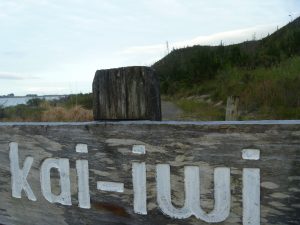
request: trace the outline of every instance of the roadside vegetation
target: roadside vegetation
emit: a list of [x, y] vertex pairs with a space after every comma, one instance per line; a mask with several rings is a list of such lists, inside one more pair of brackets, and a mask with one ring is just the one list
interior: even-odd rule
[[227, 96], [240, 96], [240, 120], [284, 119], [300, 119], [300, 57], [296, 56], [283, 61], [276, 66], [271, 68], [259, 67], [250, 71], [242, 68], [229, 68], [219, 73], [214, 80], [205, 81], [205, 85], [191, 85], [190, 89], [182, 89], [175, 94], [164, 97], [173, 102], [184, 111], [182, 118], [185, 119], [210, 120], [225, 120], [225, 109]]
[[92, 94], [79, 94], [77, 95], [71, 95], [67, 97], [63, 98], [59, 100], [48, 101], [36, 98], [30, 100], [25, 104], [9, 107], [0, 107], [0, 121], [4, 122], [13, 121], [28, 122], [26, 121], [43, 122], [59, 122], [82, 121], [89, 121], [93, 120], [92, 107]]
[[[153, 65], [160, 77], [162, 93], [175, 101], [184, 111], [187, 116], [191, 114], [198, 115], [198, 120], [205, 120], [209, 118], [213, 120], [219, 120], [224, 117], [217, 113], [222, 110], [225, 115], [226, 98], [230, 96], [240, 96], [240, 102], [239, 106], [241, 113], [239, 119], [243, 120], [254, 119], [300, 119], [300, 17], [281, 29], [261, 40], [252, 40], [240, 44], [225, 46], [222, 43], [218, 46], [197, 46], [174, 50], [168, 55]], [[204, 95], [209, 97], [208, 101], [200, 101], [194, 100]]]

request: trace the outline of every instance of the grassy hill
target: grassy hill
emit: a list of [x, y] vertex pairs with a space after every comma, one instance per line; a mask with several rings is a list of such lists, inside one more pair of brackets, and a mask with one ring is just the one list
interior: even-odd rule
[[[153, 67], [158, 73], [161, 83], [161, 90], [163, 94], [176, 98], [180, 97], [209, 95], [214, 103], [223, 101], [223, 108], [228, 96], [235, 95], [240, 96], [241, 119], [300, 119], [300, 17], [262, 40], [253, 40], [238, 44], [226, 46], [221, 45], [217, 46], [195, 46], [174, 50], [164, 58], [154, 64]], [[209, 112], [213, 111], [216, 116], [209, 116], [208, 119], [223, 119], [220, 113], [216, 113], [213, 104], [207, 104], [203, 106], [188, 107], [190, 112], [204, 109]], [[177, 102], [181, 106], [185, 107], [190, 104], [181, 100]], [[213, 110], [206, 110], [209, 106]]]
[[[240, 96], [240, 119], [300, 119], [300, 17], [262, 40], [252, 41], [226, 46], [222, 45], [216, 46], [195, 46], [174, 50], [168, 55], [153, 65], [159, 75], [162, 93], [166, 99], [174, 102], [185, 112], [181, 119], [210, 120], [224, 120], [226, 100], [228, 96]], [[61, 100], [48, 102], [38, 99], [34, 99], [25, 105], [19, 105], [5, 108], [0, 105], [0, 121], [85, 121], [92, 120], [92, 94], [79, 94], [69, 96]]]

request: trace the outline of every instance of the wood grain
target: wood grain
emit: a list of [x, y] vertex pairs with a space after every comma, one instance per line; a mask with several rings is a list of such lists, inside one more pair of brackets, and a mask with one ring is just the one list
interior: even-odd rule
[[[57, 224], [80, 224], [157, 225], [186, 225], [209, 224], [192, 216], [186, 219], [173, 219], [163, 214], [158, 206], [156, 198], [156, 164], [169, 164], [171, 168], [171, 195], [174, 206], [182, 208], [184, 201], [184, 166], [199, 166], [200, 170], [201, 190], [201, 207], [208, 212], [212, 210], [214, 203], [213, 194], [213, 169], [219, 167], [230, 167], [231, 181], [231, 205], [229, 217], [223, 222], [216, 224], [242, 224], [243, 219], [242, 192], [242, 173], [244, 168], [260, 168], [260, 202], [261, 224], [300, 224], [300, 124], [275, 124], [231, 124], [172, 123], [144, 122], [135, 123], [121, 123], [53, 124], [0, 124], [0, 224], [10, 225]], [[53, 204], [47, 201], [41, 193], [40, 172], [41, 164], [48, 158], [62, 158], [70, 160], [70, 173], [72, 206], [65, 206], [57, 203]], [[27, 179], [38, 201], [30, 201], [23, 191], [21, 199], [12, 197], [11, 178], [9, 154], [9, 145], [12, 141], [19, 144], [19, 157], [21, 168], [26, 157], [30, 156], [34, 158], [33, 164]], [[145, 162], [147, 171], [147, 215], [134, 213], [132, 170], [132, 163], [142, 163]], [[89, 180], [91, 203], [91, 209], [78, 208], [78, 180], [76, 170], [76, 160], [88, 160], [89, 166]], [[97, 190], [97, 181], [116, 182], [124, 183], [124, 193]], [[242, 149], [260, 149], [260, 160], [242, 160]], [[59, 176], [54, 170], [51, 175], [52, 191], [58, 195], [60, 191]], [[145, 154], [134, 154], [132, 150], [133, 145], [145, 146]], [[87, 144], [89, 153], [76, 152], [76, 144]]]
[[135, 66], [133, 67], [125, 67], [113, 69], [101, 70], [97, 70], [93, 81], [93, 111], [95, 120], [161, 120], [161, 105], [159, 83], [158, 78], [154, 70], [148, 67]]

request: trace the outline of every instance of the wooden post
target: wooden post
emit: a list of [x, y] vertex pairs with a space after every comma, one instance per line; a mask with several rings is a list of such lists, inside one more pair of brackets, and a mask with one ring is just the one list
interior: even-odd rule
[[238, 113], [239, 96], [230, 96], [227, 98], [226, 115], [225, 120], [228, 121], [233, 121], [238, 120], [239, 112]]
[[161, 103], [160, 96], [159, 81], [154, 70], [149, 67], [140, 67], [137, 66], [133, 67], [127, 67], [96, 71], [93, 83], [93, 105], [94, 119], [97, 120], [161, 120]]

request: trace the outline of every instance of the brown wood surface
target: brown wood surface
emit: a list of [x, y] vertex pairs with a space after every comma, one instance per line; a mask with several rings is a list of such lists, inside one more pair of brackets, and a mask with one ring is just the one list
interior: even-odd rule
[[239, 102], [239, 96], [229, 96], [227, 99], [226, 111], [225, 120], [228, 121], [233, 121], [238, 120], [239, 114], [238, 108]]
[[[208, 224], [192, 216], [187, 219], [173, 219], [163, 214], [157, 205], [156, 196], [155, 165], [161, 163], [171, 164], [172, 200], [175, 206], [179, 207], [183, 205], [184, 198], [183, 171], [184, 166], [195, 165], [200, 167], [201, 183], [201, 201], [203, 209], [210, 211], [213, 206], [213, 169], [217, 167], [229, 167], [231, 171], [231, 204], [230, 215], [225, 221], [217, 224], [242, 224], [242, 168], [261, 168], [261, 224], [300, 224], [300, 124], [223, 124], [179, 123], [121, 122], [117, 123], [58, 124], [0, 124], [0, 224], [11, 225], [81, 224], [130, 225], [185, 225]], [[41, 164], [45, 159], [50, 158], [69, 158], [71, 171], [72, 206], [66, 206], [56, 203], [49, 203], [42, 195], [40, 185], [40, 170]], [[21, 199], [13, 198], [11, 192], [11, 179], [9, 153], [9, 146], [10, 142], [17, 142], [19, 146], [20, 168], [24, 161], [25, 157], [31, 156], [35, 159], [27, 179], [37, 198], [35, 202], [28, 200], [24, 192]], [[148, 215], [140, 215], [133, 212], [132, 162], [146, 162], [147, 168], [147, 205]], [[91, 204], [91, 209], [83, 209], [78, 207], [76, 168], [74, 162], [79, 159], [87, 159], [89, 163]], [[125, 193], [117, 193], [100, 191], [96, 189], [96, 181], [124, 182]], [[246, 148], [260, 149], [261, 155], [260, 160], [256, 161], [242, 160], [241, 151]], [[132, 153], [132, 145], [146, 145], [146, 155], [137, 155]], [[88, 154], [75, 153], [75, 146], [80, 143], [88, 145]], [[53, 192], [59, 193], [58, 176], [54, 173], [52, 177]]]
[[93, 83], [93, 105], [94, 119], [97, 120], [161, 120], [161, 108], [159, 84], [158, 78], [154, 70], [148, 67], [135, 66], [133, 67], [125, 67], [113, 69], [101, 70], [96, 71]]

